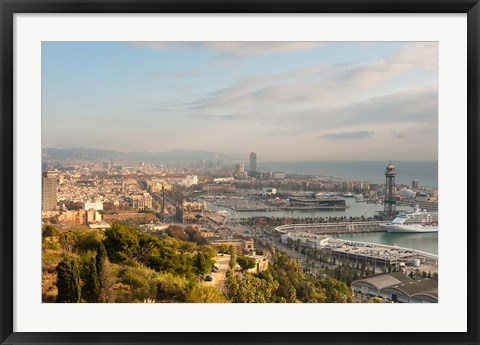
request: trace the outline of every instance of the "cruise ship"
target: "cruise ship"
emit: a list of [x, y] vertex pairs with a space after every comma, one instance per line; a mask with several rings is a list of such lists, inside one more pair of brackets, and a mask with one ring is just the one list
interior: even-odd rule
[[425, 233], [438, 232], [438, 213], [430, 212], [425, 211], [427, 210], [420, 210], [417, 208], [414, 212], [408, 213], [400, 213], [392, 222], [380, 224], [380, 227], [388, 232], [405, 233]]

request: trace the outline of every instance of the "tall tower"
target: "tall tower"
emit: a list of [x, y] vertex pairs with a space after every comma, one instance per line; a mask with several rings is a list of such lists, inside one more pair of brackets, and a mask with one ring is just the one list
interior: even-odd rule
[[251, 152], [250, 157], [250, 171], [256, 173], [258, 171], [257, 168], [257, 154], [255, 152]]
[[390, 162], [386, 168], [385, 177], [386, 175], [385, 190], [384, 209], [384, 213], [387, 218], [394, 218], [396, 211], [396, 201], [394, 196], [395, 182], [395, 177], [396, 173], [395, 166]]
[[42, 210], [47, 211], [52, 211], [56, 209], [57, 203], [57, 172], [48, 170], [44, 172], [42, 180]]

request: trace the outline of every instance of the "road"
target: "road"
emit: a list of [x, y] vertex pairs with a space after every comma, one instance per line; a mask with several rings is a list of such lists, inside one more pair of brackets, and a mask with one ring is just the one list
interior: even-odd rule
[[220, 269], [214, 274], [214, 278], [212, 282], [205, 281], [204, 284], [208, 286], [212, 286], [218, 289], [221, 293], [226, 293], [225, 281], [226, 277], [226, 271], [228, 270], [229, 266], [230, 259], [230, 255], [225, 254], [222, 256], [221, 254], [217, 254], [216, 264], [220, 266]]

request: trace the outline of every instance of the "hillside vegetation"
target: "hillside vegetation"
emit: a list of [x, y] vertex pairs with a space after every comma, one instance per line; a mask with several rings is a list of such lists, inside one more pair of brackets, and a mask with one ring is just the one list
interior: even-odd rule
[[[295, 260], [279, 253], [273, 253], [270, 268], [259, 274], [246, 273], [248, 269], [255, 266], [251, 259], [236, 255], [234, 247], [224, 246], [216, 248], [205, 244], [204, 240], [193, 227], [171, 226], [164, 235], [154, 235], [142, 233], [131, 227], [121, 224], [116, 224], [104, 231], [89, 229], [62, 229], [49, 225], [42, 228], [42, 302], [73, 303], [149, 303], [153, 302], [196, 303], [220, 303], [224, 302], [247, 303], [292, 302], [353, 302], [351, 291], [345, 284], [334, 279], [319, 280], [302, 272], [301, 268]], [[205, 276], [211, 274], [218, 251], [231, 254], [230, 268], [226, 277], [226, 294], [204, 283]]]

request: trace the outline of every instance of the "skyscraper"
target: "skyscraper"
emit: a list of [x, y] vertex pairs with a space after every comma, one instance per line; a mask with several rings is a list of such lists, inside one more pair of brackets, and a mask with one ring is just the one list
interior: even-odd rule
[[48, 170], [44, 172], [42, 180], [42, 210], [47, 211], [51, 211], [56, 209], [57, 203], [57, 173], [54, 171]]
[[258, 171], [257, 166], [257, 154], [255, 152], [251, 152], [250, 157], [250, 172], [252, 172], [256, 173]]

